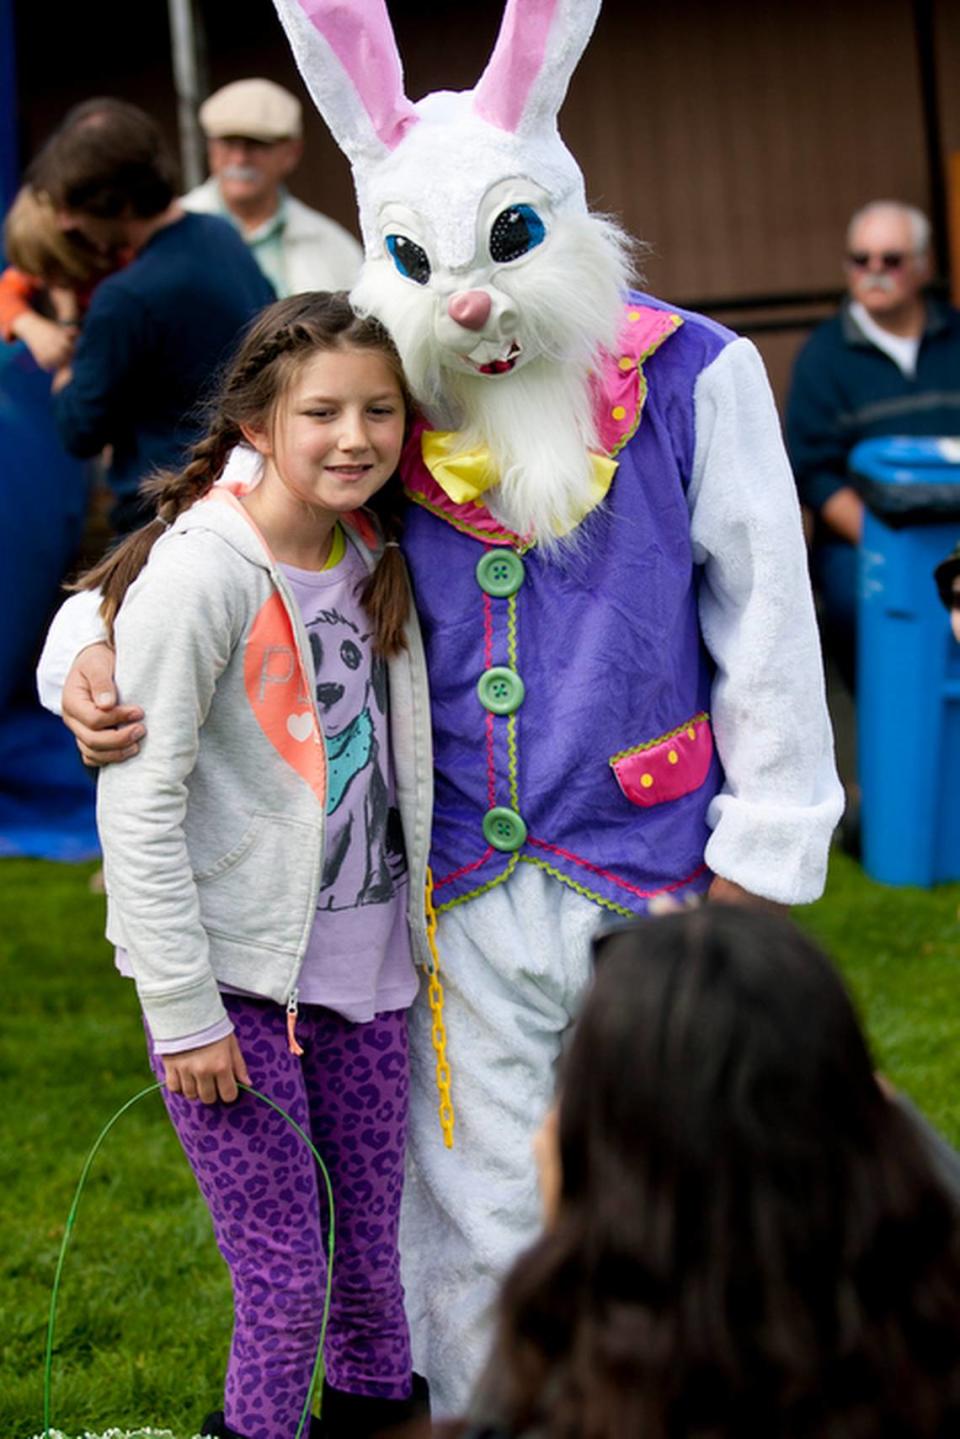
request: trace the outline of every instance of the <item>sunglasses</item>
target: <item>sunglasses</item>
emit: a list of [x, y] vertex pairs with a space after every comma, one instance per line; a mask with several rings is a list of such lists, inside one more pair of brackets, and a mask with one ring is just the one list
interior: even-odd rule
[[874, 254], [859, 251], [847, 253], [847, 261], [853, 268], [866, 269], [874, 259], [879, 261], [884, 270], [897, 270], [902, 267], [908, 257], [904, 252], [891, 251]]

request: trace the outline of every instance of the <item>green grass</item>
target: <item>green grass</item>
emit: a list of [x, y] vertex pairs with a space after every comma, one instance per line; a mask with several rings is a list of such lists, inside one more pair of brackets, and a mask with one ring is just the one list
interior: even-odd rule
[[[102, 933], [104, 900], [88, 890], [92, 866], [70, 867], [24, 861], [0, 863], [0, 1073], [5, 1101], [0, 1112], [0, 1231], [3, 1235], [0, 1289], [0, 1439], [22, 1439], [43, 1429], [43, 1359], [50, 1293], [64, 1225], [84, 1157], [103, 1124], [122, 1103], [151, 1080], [133, 987], [116, 977]], [[229, 1281], [211, 1236], [206, 1211], [157, 1096], [145, 1100], [121, 1120], [98, 1157], [85, 1192], [64, 1271], [58, 1317], [51, 1423], [71, 1434], [151, 1424], [191, 1436], [221, 1391], [230, 1326]]]
[[[42, 1431], [44, 1348], [50, 1292], [63, 1228], [83, 1159], [106, 1119], [150, 1079], [133, 987], [116, 977], [102, 933], [104, 899], [89, 892], [90, 866], [67, 867], [24, 861], [0, 862], [0, 1071], [5, 1099], [0, 1112], [0, 1439], [25, 1439]], [[208, 1217], [156, 1096], [145, 1101], [121, 1120], [95, 1163], [64, 1269], [54, 1368], [52, 1423], [69, 1434], [152, 1425], [190, 1436], [205, 1412], [217, 1403], [230, 1329], [229, 1283], [210, 1235]], [[878, 1062], [953, 1141], [960, 1144], [960, 884], [927, 891], [886, 889], [868, 882], [851, 861], [836, 855], [825, 900], [797, 917], [840, 962], [868, 1025]]]
[[858, 866], [842, 854], [833, 854], [826, 895], [818, 904], [795, 912], [795, 917], [839, 963], [868, 1031], [876, 1063], [917, 1104], [951, 1142], [960, 1147], [960, 884], [944, 885], [931, 890], [885, 887], [868, 880]]

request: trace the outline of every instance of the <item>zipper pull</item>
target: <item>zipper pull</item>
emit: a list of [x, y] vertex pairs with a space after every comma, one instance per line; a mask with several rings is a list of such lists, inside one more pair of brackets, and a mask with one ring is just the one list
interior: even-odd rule
[[289, 996], [286, 1007], [286, 1018], [288, 1048], [289, 1052], [297, 1057], [302, 1057], [304, 1051], [296, 1039], [295, 1030], [298, 1011], [298, 991], [295, 987]]

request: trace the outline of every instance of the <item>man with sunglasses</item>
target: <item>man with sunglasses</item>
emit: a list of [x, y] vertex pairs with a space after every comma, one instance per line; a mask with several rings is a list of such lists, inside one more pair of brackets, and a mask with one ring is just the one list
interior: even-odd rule
[[787, 439], [802, 502], [815, 516], [812, 569], [820, 600], [824, 643], [852, 691], [855, 683], [856, 551], [862, 530], [863, 504], [846, 464], [856, 442], [872, 436], [960, 434], [960, 313], [924, 293], [932, 275], [929, 220], [917, 209], [893, 201], [877, 201], [856, 212], [849, 224], [845, 267], [848, 295], [838, 314], [817, 329], [800, 352], [795, 366], [787, 412]]

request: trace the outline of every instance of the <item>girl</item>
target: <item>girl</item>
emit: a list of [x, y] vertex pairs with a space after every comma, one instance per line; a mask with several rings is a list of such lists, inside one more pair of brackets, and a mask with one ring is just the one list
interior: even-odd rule
[[539, 1147], [548, 1230], [515, 1266], [502, 1294], [497, 1345], [479, 1408], [494, 1425], [462, 1431], [474, 1439], [760, 1439], [945, 1439], [960, 1432], [960, 1221], [915, 1123], [878, 1086], [853, 1008], [829, 962], [796, 928], [770, 915], [718, 905], [613, 931], [597, 950], [598, 969], [564, 1067], [556, 1127], [544, 1126]]
[[[111, 938], [142, 1002], [150, 1050], [169, 1112], [206, 1200], [234, 1284], [235, 1322], [223, 1412], [208, 1416], [203, 1433], [291, 1439], [303, 1408], [322, 1321], [325, 1220], [310, 1154], [280, 1117], [237, 1088], [237, 1080], [268, 1093], [309, 1132], [328, 1163], [334, 1188], [337, 1247], [321, 1434], [358, 1436], [390, 1432], [426, 1407], [412, 1366], [396, 1251], [408, 1094], [406, 1012], [417, 987], [405, 910], [420, 919], [431, 808], [428, 712], [423, 655], [400, 553], [390, 534], [389, 493], [404, 436], [407, 402], [399, 361], [383, 329], [356, 318], [341, 295], [306, 294], [270, 306], [252, 327], [224, 383], [209, 433], [183, 472], [153, 481], [158, 519], [121, 546], [82, 581], [103, 591], [103, 614], [115, 626], [119, 684], [149, 705], [150, 729], [135, 760], [104, 772], [98, 797]], [[261, 458], [259, 483], [216, 485], [231, 451], [243, 440]]]
[[91, 249], [84, 247], [60, 228], [50, 199], [25, 184], [18, 192], [4, 222], [3, 238], [8, 267], [0, 273], [0, 338], [10, 342], [21, 338], [41, 368], [53, 371], [69, 362], [87, 304], [97, 283], [115, 267]]

